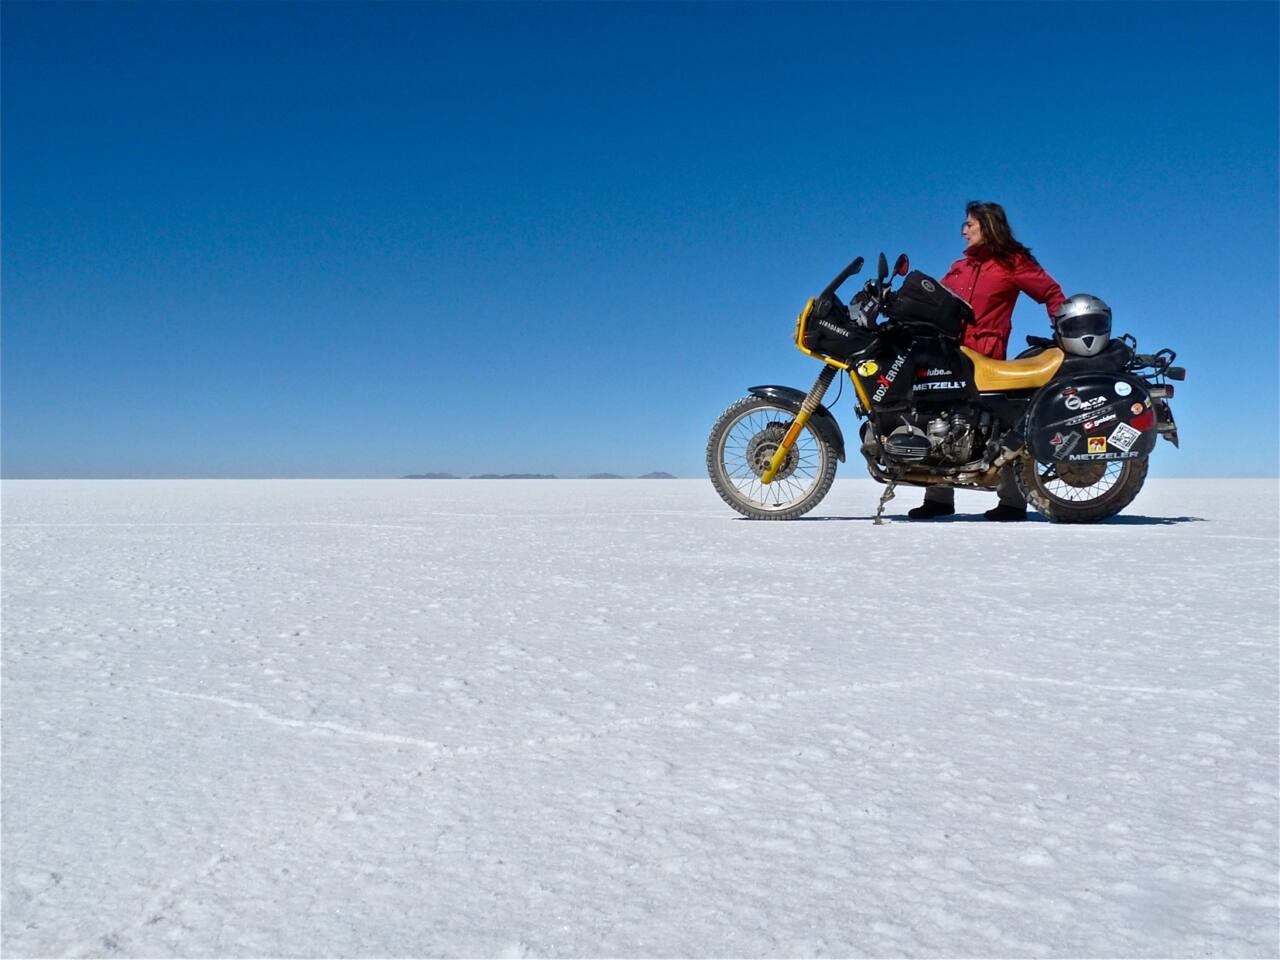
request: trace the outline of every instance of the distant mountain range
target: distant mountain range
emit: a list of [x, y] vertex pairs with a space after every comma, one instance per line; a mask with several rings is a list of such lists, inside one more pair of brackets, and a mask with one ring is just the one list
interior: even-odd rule
[[[548, 480], [561, 479], [555, 475], [517, 473], [513, 474], [484, 474], [462, 477], [448, 473], [433, 472], [420, 474], [406, 475], [401, 479], [447, 480], [466, 479], [544, 479]], [[674, 475], [664, 472], [650, 472], [634, 479], [677, 479]], [[610, 473], [596, 473], [581, 479], [628, 479], [619, 475]]]

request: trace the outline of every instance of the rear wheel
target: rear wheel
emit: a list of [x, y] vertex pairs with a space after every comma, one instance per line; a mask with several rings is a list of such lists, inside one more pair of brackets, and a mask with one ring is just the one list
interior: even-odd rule
[[1141, 489], [1147, 475], [1148, 463], [1146, 458], [1117, 461], [1090, 461], [1064, 464], [1060, 462], [1042, 463], [1028, 457], [1023, 459], [1016, 473], [1017, 485], [1031, 506], [1052, 521], [1066, 523], [1086, 523], [1100, 521], [1118, 513], [1131, 503]]
[[754, 519], [791, 520], [806, 513], [824, 498], [833, 482], [838, 462], [834, 450], [808, 426], [803, 429], [772, 482], [766, 485], [760, 481], [796, 416], [794, 411], [763, 398], [752, 396], [736, 402], [723, 413], [712, 429], [707, 446], [707, 467], [712, 483], [722, 499], [742, 515]]

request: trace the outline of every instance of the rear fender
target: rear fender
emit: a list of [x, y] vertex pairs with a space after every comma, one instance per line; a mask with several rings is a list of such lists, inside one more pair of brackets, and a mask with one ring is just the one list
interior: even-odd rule
[[[817, 436], [833, 448], [841, 462], [846, 460], [845, 447], [842, 432], [835, 418], [827, 408], [820, 404], [811, 416], [808, 424]], [[766, 399], [797, 414], [807, 394], [803, 391], [793, 388], [775, 385], [752, 386], [748, 391], [751, 395]]]
[[1158, 436], [1156, 412], [1147, 386], [1140, 378], [1121, 373], [1089, 372], [1058, 378], [1036, 394], [1028, 413], [1027, 446], [1035, 459], [1044, 463], [1064, 462], [1115, 461], [1144, 458], [1152, 452]]
[[1154, 402], [1154, 406], [1157, 416], [1157, 430], [1161, 436], [1173, 443], [1176, 449], [1179, 445], [1178, 432], [1172, 411], [1167, 399], [1157, 398]]

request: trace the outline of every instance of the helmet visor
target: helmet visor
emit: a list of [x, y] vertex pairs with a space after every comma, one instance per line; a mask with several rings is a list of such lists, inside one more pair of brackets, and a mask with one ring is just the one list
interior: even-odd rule
[[1073, 339], [1085, 336], [1097, 336], [1110, 335], [1110, 321], [1108, 317], [1097, 314], [1086, 314], [1078, 316], [1068, 317], [1059, 320], [1057, 327], [1060, 336], [1067, 339]]

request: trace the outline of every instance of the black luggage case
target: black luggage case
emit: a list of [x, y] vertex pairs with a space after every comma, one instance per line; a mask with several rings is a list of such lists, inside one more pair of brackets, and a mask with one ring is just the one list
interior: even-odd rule
[[886, 313], [890, 318], [911, 328], [922, 335], [940, 336], [958, 340], [963, 336], [965, 328], [973, 322], [974, 316], [971, 306], [936, 280], [918, 271], [912, 271], [905, 278], [900, 288], [886, 305]]

